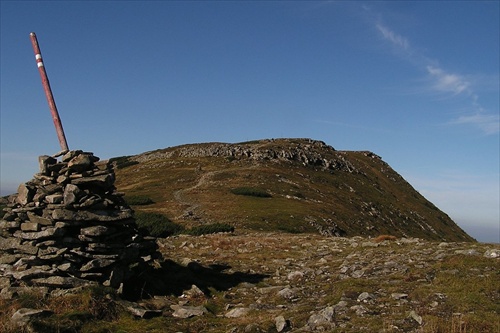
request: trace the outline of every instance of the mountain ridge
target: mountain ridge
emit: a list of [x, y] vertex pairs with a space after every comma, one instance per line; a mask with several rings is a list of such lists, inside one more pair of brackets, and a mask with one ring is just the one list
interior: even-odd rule
[[[237, 228], [261, 231], [312, 232], [335, 236], [377, 236], [381, 234], [389, 234], [400, 237], [418, 237], [431, 240], [456, 241], [474, 241], [451, 218], [426, 199], [374, 152], [366, 151], [339, 151], [322, 141], [303, 138], [285, 138], [256, 140], [238, 143], [224, 143], [218, 142], [189, 144], [150, 151], [132, 156], [111, 159], [115, 167], [118, 189], [126, 194], [125, 199], [137, 196], [148, 196], [153, 203], [145, 206], [134, 206], [135, 210], [162, 213], [174, 222], [190, 226], [218, 222], [230, 223]], [[244, 195], [236, 195], [234, 190], [242, 188], [266, 193], [266, 197], [252, 196], [249, 191]]]

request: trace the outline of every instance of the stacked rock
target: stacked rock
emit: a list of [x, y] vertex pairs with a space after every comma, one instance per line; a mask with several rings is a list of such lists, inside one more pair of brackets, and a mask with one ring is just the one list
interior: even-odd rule
[[114, 172], [109, 163], [102, 161], [91, 153], [76, 150], [67, 152], [60, 160], [50, 156], [39, 156], [40, 172], [34, 175], [32, 180], [19, 186], [17, 195], [11, 196], [10, 202], [0, 223], [0, 285], [2, 297], [8, 297], [24, 287], [38, 287], [48, 292], [96, 284], [119, 288], [130, 276], [132, 267], [151, 261], [157, 255], [155, 238], [140, 236], [132, 212], [114, 186]]

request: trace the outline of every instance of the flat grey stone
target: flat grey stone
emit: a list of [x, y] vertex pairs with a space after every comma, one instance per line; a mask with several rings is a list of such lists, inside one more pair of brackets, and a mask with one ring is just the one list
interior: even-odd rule
[[160, 310], [154, 310], [144, 309], [136, 307], [129, 307], [126, 309], [135, 316], [140, 318], [143, 319], [148, 319], [160, 316], [162, 315], [162, 311]]
[[175, 312], [171, 315], [178, 318], [189, 318], [197, 316], [201, 316], [207, 313], [208, 313], [208, 311], [205, 307], [201, 306], [193, 307], [195, 306], [190, 306], [172, 305], [171, 308]]
[[116, 262], [114, 260], [106, 259], [93, 259], [86, 264], [81, 267], [80, 271], [85, 272], [103, 268], [111, 265]]
[[63, 195], [61, 194], [51, 194], [46, 196], [45, 199], [49, 204], [59, 204], [63, 202]]
[[20, 227], [22, 231], [35, 231], [35, 232], [39, 231], [41, 227], [40, 224], [39, 224], [35, 222], [23, 222], [25, 223], [21, 223]]
[[102, 236], [111, 234], [116, 233], [117, 230], [114, 228], [98, 225], [99, 226], [95, 226], [84, 228], [82, 228], [80, 232], [82, 235], [89, 236]]
[[24, 232], [18, 233], [18, 237], [23, 239], [30, 240], [38, 240], [50, 238], [55, 237], [63, 236], [65, 232], [64, 229], [60, 228], [49, 227], [45, 229], [45, 230], [37, 232]]
[[50, 219], [43, 217], [37, 215], [32, 212], [28, 212], [27, 214], [30, 222], [35, 223], [46, 226], [50, 226], [53, 225], [53, 221]]
[[34, 309], [26, 308], [21, 308], [14, 313], [11, 318], [12, 322], [16, 325], [20, 327], [27, 325], [27, 324], [35, 318], [42, 318], [50, 316], [54, 312], [47, 310]]
[[82, 286], [90, 285], [95, 283], [81, 279], [73, 277], [51, 276], [46, 278], [42, 278], [32, 279], [32, 283], [36, 285], [43, 286], [61, 288], [72, 288]]

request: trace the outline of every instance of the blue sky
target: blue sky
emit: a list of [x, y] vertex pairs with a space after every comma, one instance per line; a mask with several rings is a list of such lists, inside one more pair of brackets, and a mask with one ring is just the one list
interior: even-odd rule
[[103, 159], [189, 143], [208, 142], [238, 142], [263, 138], [306, 137], [324, 141], [339, 150], [370, 150], [378, 154], [425, 196], [453, 218], [464, 229], [479, 240], [500, 242], [500, 200], [499, 79], [500, 1], [399, 1], [256, 2], [76, 1], [0, 1], [0, 108], [0, 171], [2, 196], [14, 192], [19, 184], [29, 180], [38, 171], [37, 156], [56, 153], [60, 148], [42, 88], [29, 37], [31, 30], [37, 34], [46, 68], [70, 148], [91, 151]]

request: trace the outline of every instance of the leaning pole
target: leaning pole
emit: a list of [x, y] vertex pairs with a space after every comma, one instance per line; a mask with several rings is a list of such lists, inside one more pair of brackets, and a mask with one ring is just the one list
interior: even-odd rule
[[41, 53], [38, 43], [36, 35], [34, 32], [30, 32], [30, 37], [35, 55], [36, 62], [38, 67], [42, 82], [43, 87], [49, 106], [52, 117], [56, 130], [62, 153], [69, 151], [68, 146], [62, 125], [56, 105], [54, 99], [46, 72]]

